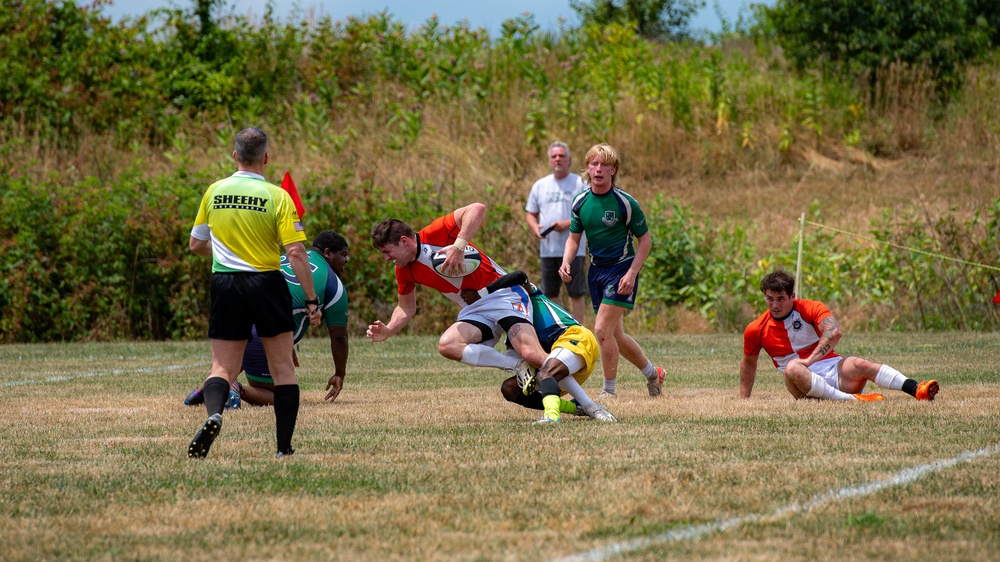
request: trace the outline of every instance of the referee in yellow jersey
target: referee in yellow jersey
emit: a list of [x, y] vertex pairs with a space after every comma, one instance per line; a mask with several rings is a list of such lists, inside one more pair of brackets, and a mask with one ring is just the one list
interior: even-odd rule
[[313, 284], [304, 242], [306, 238], [291, 197], [279, 187], [267, 182], [262, 174], [268, 161], [268, 138], [260, 128], [250, 127], [237, 133], [233, 155], [238, 171], [229, 177], [213, 183], [204, 194], [191, 233], [189, 247], [195, 254], [212, 258], [209, 334], [212, 352], [212, 369], [203, 391], [208, 417], [189, 444], [188, 457], [204, 458], [221, 429], [223, 408], [231, 385], [240, 372], [243, 353], [254, 325], [263, 344], [274, 383], [274, 410], [276, 421], [277, 458], [293, 454], [291, 443], [298, 413], [300, 397], [293, 361], [293, 323], [291, 297], [279, 267], [282, 246], [306, 296], [306, 304], [312, 326], [319, 325], [321, 309]]

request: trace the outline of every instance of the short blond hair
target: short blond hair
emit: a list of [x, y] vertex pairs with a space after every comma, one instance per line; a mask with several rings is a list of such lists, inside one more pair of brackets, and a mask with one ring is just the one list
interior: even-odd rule
[[589, 185], [590, 183], [590, 176], [586, 169], [592, 161], [597, 160], [607, 165], [615, 167], [616, 171], [612, 178], [612, 186], [617, 186], [617, 173], [620, 166], [620, 159], [616, 150], [608, 144], [604, 143], [600, 143], [590, 148], [586, 154], [584, 164], [585, 168], [581, 178]]

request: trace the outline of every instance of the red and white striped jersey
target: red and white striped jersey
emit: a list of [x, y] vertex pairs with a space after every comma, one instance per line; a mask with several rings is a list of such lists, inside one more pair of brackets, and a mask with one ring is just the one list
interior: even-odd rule
[[[805, 359], [809, 357], [818, 344], [821, 335], [820, 322], [832, 314], [826, 305], [819, 301], [796, 299], [791, 313], [783, 319], [774, 319], [769, 310], [749, 324], [744, 333], [744, 356], [757, 356], [762, 348], [771, 358], [776, 368], [783, 373], [786, 363], [795, 358]], [[840, 356], [832, 351], [822, 359]]]

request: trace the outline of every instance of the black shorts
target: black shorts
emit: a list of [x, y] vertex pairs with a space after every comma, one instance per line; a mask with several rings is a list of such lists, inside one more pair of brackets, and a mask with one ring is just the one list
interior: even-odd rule
[[292, 298], [281, 271], [259, 272], [216, 273], [212, 275], [210, 290], [210, 308], [209, 338], [225, 340], [251, 340], [254, 325], [260, 337], [273, 337], [285, 332], [291, 332], [295, 327], [292, 312]]
[[[558, 271], [562, 263], [562, 258], [553, 257], [549, 258], [543, 257], [541, 261], [541, 278], [540, 289], [547, 298], [557, 298], [560, 293], [560, 289], [563, 283]], [[567, 292], [570, 297], [582, 297], [588, 293], [587, 278], [585, 272], [585, 258], [581, 255], [577, 255], [571, 264], [571, 272], [572, 280], [567, 284]]]

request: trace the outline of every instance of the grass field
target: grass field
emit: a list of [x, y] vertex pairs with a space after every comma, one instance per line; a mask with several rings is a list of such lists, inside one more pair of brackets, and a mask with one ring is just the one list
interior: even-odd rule
[[[554, 559], [701, 560], [998, 560], [1000, 550], [1000, 334], [849, 334], [845, 336], [838, 351], [892, 364], [915, 379], [938, 378], [942, 389], [935, 402], [918, 402], [900, 392], [887, 392], [887, 401], [873, 404], [793, 401], [764, 357], [752, 400], [737, 399], [737, 364], [742, 344], [737, 336], [645, 336], [640, 341], [670, 372], [662, 400], [650, 400], [637, 370], [623, 368], [619, 397], [607, 405], [621, 422], [609, 425], [571, 416], [558, 426], [533, 426], [537, 413], [505, 403], [499, 395], [500, 371], [465, 367], [436, 356], [433, 338], [399, 337], [375, 346], [355, 337], [344, 392], [334, 405], [321, 401], [331, 366], [327, 341], [308, 339], [301, 347], [303, 398], [292, 459], [274, 460], [273, 409], [248, 407], [226, 413], [221, 435], [205, 462], [186, 459], [186, 445], [205, 417], [204, 408], [184, 407], [180, 401], [208, 370], [208, 342], [20, 345], [0, 346], [0, 408], [6, 412], [0, 432], [0, 559], [197, 560], [550, 560]], [[599, 373], [584, 386], [596, 395]]]

